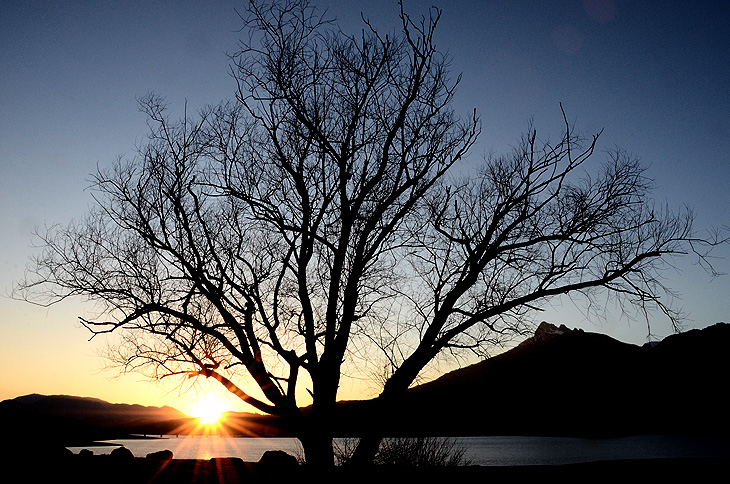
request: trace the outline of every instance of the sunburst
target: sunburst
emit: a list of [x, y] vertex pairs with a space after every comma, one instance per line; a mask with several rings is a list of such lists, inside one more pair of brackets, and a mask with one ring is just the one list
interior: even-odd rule
[[225, 410], [225, 407], [222, 401], [210, 398], [208, 398], [197, 403], [194, 408], [193, 412], [193, 416], [198, 418], [201, 425], [214, 425], [218, 424], [222, 415]]

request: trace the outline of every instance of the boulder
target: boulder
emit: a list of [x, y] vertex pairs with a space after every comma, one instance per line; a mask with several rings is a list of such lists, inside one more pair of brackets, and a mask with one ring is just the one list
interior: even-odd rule
[[92, 455], [93, 457], [93, 452], [91, 450], [87, 449], [81, 449], [78, 455], [84, 458], [90, 458]]
[[258, 462], [259, 465], [264, 467], [280, 469], [289, 469], [298, 466], [298, 462], [295, 457], [281, 450], [272, 450], [264, 452], [264, 453]]
[[169, 450], [161, 450], [161, 451], [150, 453], [146, 455], [147, 460], [148, 459], [162, 461], [167, 461], [173, 459], [173, 452]]
[[134, 456], [130, 450], [124, 447], [120, 447], [113, 449], [110, 455], [114, 458], [117, 459], [132, 459], [135, 457]]
[[62, 446], [52, 446], [42, 452], [46, 460], [51, 461], [61, 461], [67, 459], [71, 456], [73, 456], [73, 452], [67, 448]]

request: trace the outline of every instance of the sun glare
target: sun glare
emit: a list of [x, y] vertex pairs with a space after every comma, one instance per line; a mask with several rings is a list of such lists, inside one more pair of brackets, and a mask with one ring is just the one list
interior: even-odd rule
[[194, 416], [199, 418], [201, 425], [213, 425], [218, 423], [225, 409], [221, 401], [213, 400], [205, 400], [197, 403], [194, 412]]

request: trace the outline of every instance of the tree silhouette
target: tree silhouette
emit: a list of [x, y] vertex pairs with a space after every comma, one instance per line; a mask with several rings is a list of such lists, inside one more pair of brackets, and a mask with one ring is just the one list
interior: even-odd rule
[[[448, 61], [432, 43], [440, 10], [416, 21], [400, 9], [400, 35], [384, 35], [368, 22], [357, 36], [345, 35], [307, 2], [253, 2], [242, 16], [247, 36], [231, 59], [237, 86], [237, 98], [175, 122], [169, 119], [163, 99], [153, 94], [139, 100], [150, 124], [150, 137], [135, 157], [98, 170], [91, 189], [96, 205], [83, 220], [41, 233], [44, 248], [21, 287], [27, 299], [45, 304], [80, 295], [102, 305], [99, 319], [81, 319], [93, 334], [120, 333], [120, 340], [110, 357], [126, 370], [139, 370], [157, 379], [172, 376], [213, 378], [258, 410], [281, 417], [297, 433], [309, 464], [332, 465], [333, 412], [343, 375], [385, 368], [379, 404], [387, 410], [436, 357], [464, 351], [477, 352], [529, 329], [529, 314], [551, 297], [578, 293], [589, 299], [603, 291], [648, 311], [657, 306], [676, 324], [679, 316], [665, 303], [660, 274], [668, 258], [718, 243], [694, 237], [691, 212], [673, 213], [655, 208], [649, 196], [651, 185], [638, 162], [620, 150], [609, 155], [606, 162], [589, 170], [598, 136], [581, 139], [568, 123], [558, 143], [540, 143], [532, 127], [513, 153], [473, 165], [462, 163], [481, 130], [477, 115], [460, 119], [450, 106], [459, 79], [449, 78]], [[384, 430], [376, 429], [361, 440], [354, 462], [371, 462]], [[303, 386], [311, 395], [311, 413], [299, 409]]]

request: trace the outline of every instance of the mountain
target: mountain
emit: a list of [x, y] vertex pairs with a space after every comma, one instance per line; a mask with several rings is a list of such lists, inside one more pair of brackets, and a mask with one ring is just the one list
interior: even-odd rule
[[[48, 442], [62, 446], [81, 445], [93, 441], [121, 438], [134, 434], [154, 435], [200, 433], [209, 431], [199, 427], [197, 418], [191, 417], [169, 406], [157, 407], [132, 404], [114, 404], [95, 398], [60, 395], [48, 395], [31, 394], [0, 402], [0, 413], [9, 424], [3, 427], [6, 436], [36, 441], [40, 435]], [[277, 428], [273, 417], [229, 411], [224, 426], [227, 433], [237, 435], [274, 436], [289, 435]]]
[[169, 406], [158, 407], [133, 404], [116, 404], [107, 402], [97, 398], [57, 395], [49, 396], [32, 394], [13, 399], [13, 401], [29, 410], [46, 415], [79, 419], [91, 425], [102, 427], [117, 427], [127, 425], [133, 422], [181, 419], [190, 417]]
[[[730, 430], [727, 408], [726, 384], [730, 369], [728, 346], [730, 342], [730, 324], [720, 323], [706, 328], [673, 335], [656, 344], [639, 346], [620, 342], [605, 335], [541, 323], [534, 336], [511, 350], [473, 365], [446, 374], [436, 380], [413, 388], [388, 416], [372, 416], [385, 422], [396, 433], [432, 433], [450, 435], [528, 434], [575, 435], [607, 435], [635, 433], [721, 433]], [[363, 425], [376, 424], [363, 420]]]
[[95, 440], [103, 440], [123, 437], [131, 433], [163, 433], [180, 425], [191, 418], [171, 407], [148, 407], [139, 405], [115, 404], [94, 398], [59, 395], [50, 396], [31, 394], [0, 402], [0, 413], [7, 423], [3, 428], [6, 439], [12, 442], [21, 441], [36, 442], [41, 440], [49, 445], [70, 445], [81, 444]]
[[[723, 323], [670, 336], [658, 343], [640, 346], [624, 343], [605, 335], [542, 323], [533, 336], [509, 351], [464, 368], [450, 372], [431, 382], [414, 387], [396, 404], [379, 412], [376, 400], [339, 402], [335, 415], [337, 431], [342, 435], [357, 435], [381, 425], [392, 435], [542, 435], [601, 436], [623, 434], [672, 433], [726, 434], [730, 429], [727, 407], [726, 387], [730, 368], [730, 325]], [[98, 399], [66, 396], [27, 395], [0, 403], [0, 413], [8, 424], [3, 426], [7, 435], [40, 435], [63, 443], [102, 440], [132, 433], [149, 434], [188, 433], [197, 421], [172, 408], [108, 403]], [[230, 413], [227, 425], [229, 433], [241, 435], [277, 436], [289, 434], [278, 426], [276, 418], [244, 413]]]

